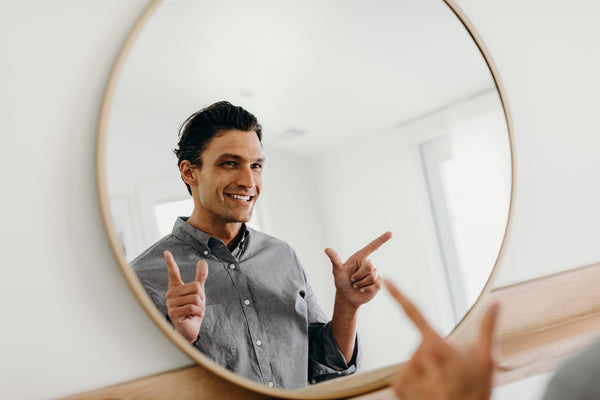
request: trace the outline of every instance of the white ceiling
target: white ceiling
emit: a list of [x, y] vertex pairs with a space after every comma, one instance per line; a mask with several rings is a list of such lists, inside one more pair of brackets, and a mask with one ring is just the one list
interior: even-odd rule
[[118, 88], [114, 111], [120, 114], [142, 113], [177, 120], [173, 130], [192, 112], [215, 101], [228, 100], [255, 113], [263, 125], [266, 139], [300, 149], [355, 135], [371, 135], [392, 132], [405, 122], [493, 88], [493, 81], [482, 57], [468, 33], [446, 4], [442, 0], [352, 1], [315, 0], [283, 1], [221, 1], [171, 0], [160, 7], [144, 29], [127, 59]]

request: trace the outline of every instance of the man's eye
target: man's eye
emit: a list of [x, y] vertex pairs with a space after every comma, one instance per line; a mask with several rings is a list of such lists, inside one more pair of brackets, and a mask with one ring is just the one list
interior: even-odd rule
[[236, 162], [234, 161], [226, 161], [222, 163], [222, 165], [227, 166], [235, 166], [236, 164]]
[[257, 171], [262, 171], [262, 166], [263, 168], [262, 164], [253, 164], [252, 167], [254, 169], [259, 170]]

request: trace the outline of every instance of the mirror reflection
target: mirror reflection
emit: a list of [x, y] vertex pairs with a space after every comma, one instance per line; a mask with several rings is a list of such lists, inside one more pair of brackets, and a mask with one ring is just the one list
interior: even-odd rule
[[[139, 36], [125, 63], [112, 104], [106, 140], [106, 179], [114, 225], [129, 262], [172, 231], [177, 218], [193, 216], [194, 204], [181, 177], [173, 149], [178, 146], [178, 128], [190, 114], [217, 101], [227, 100], [255, 114], [262, 126], [262, 188], [247, 226], [250, 231], [273, 236], [290, 245], [299, 259], [327, 321], [333, 317], [336, 290], [330, 258], [323, 249], [334, 248], [343, 261], [384, 232], [393, 231], [393, 237], [368, 257], [380, 274], [392, 280], [419, 304], [427, 318], [443, 333], [448, 333], [477, 299], [493, 267], [504, 235], [510, 200], [511, 156], [503, 111], [491, 74], [466, 29], [443, 2], [435, 0], [356, 2], [207, 2], [176, 0], [162, 3]], [[396, 303], [381, 292], [359, 309], [357, 332], [361, 355], [359, 373], [398, 362], [410, 355], [419, 335], [399, 315]], [[248, 354], [255, 358], [253, 379], [290, 390], [303, 386], [265, 377], [274, 366], [269, 361], [259, 362], [260, 348], [277, 341], [252, 337]], [[206, 283], [214, 293], [227, 290], [222, 282], [231, 282], [231, 270], [210, 268]], [[207, 318], [222, 318], [233, 311], [223, 301], [212, 303], [206, 288]], [[198, 258], [174, 255], [177, 265], [190, 264], [181, 275], [183, 283], [193, 282]], [[200, 337], [211, 338], [238, 329], [219, 319], [220, 333], [200, 333]], [[230, 366], [246, 356], [224, 354], [215, 361]], [[256, 308], [254, 326], [264, 331], [267, 327]], [[276, 267], [268, 263], [269, 277], [283, 278]], [[284, 293], [287, 288], [282, 282], [269, 284], [275, 290]], [[288, 349], [280, 343], [279, 358], [285, 358]], [[162, 280], [169, 280], [163, 255]], [[272, 319], [282, 310], [272, 302]], [[268, 304], [269, 295], [254, 297]], [[296, 309], [297, 297], [286, 300]]]

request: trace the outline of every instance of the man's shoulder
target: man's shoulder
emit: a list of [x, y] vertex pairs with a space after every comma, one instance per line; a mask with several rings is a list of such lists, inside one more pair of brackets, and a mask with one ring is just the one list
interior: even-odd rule
[[292, 246], [286, 241], [266, 233], [252, 229], [253, 228], [248, 228], [251, 234], [252, 239], [263, 246], [267, 246], [273, 248], [277, 248], [284, 249], [289, 251], [294, 252]]
[[139, 274], [145, 271], [157, 268], [164, 268], [164, 251], [168, 250], [172, 247], [173, 241], [177, 241], [179, 240], [172, 235], [167, 235], [156, 242], [141, 253], [134, 259], [130, 263], [135, 272]]
[[545, 400], [566, 399], [596, 399], [600, 394], [600, 382], [597, 378], [597, 372], [600, 366], [600, 339], [579, 354], [566, 362], [560, 367], [552, 377], [547, 386], [543, 399]]

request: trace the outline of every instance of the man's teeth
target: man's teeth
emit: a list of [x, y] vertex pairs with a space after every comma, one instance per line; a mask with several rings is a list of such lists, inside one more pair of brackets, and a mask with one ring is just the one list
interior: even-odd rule
[[247, 196], [235, 194], [229, 194], [229, 196], [235, 199], [241, 200], [248, 201], [250, 200], [251, 196]]

